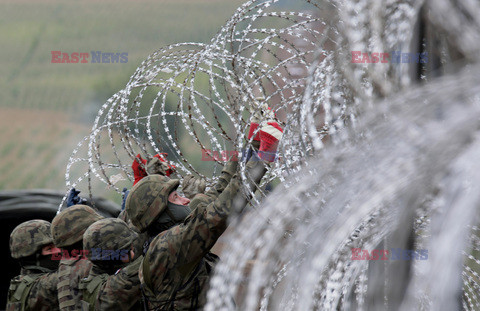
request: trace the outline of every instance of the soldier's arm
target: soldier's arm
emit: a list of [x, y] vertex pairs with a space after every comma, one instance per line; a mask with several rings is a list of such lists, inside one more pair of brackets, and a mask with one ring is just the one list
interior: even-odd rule
[[225, 189], [229, 183], [231, 179], [236, 172], [238, 166], [238, 162], [236, 161], [229, 161], [223, 168], [218, 180], [217, 183], [206, 192], [205, 191], [205, 195], [213, 199], [217, 198]]
[[140, 283], [138, 272], [140, 266], [143, 258], [143, 256], [142, 255], [115, 275], [109, 276], [107, 280], [100, 289], [97, 297], [95, 309], [98, 310], [130, 310], [136, 303], [140, 303], [141, 296]]
[[[241, 183], [238, 176], [234, 175], [226, 187], [218, 196], [214, 201], [209, 204], [198, 204], [183, 224], [174, 227], [158, 235], [152, 242], [146, 255], [144, 265], [148, 265], [149, 274], [144, 276], [147, 285], [156, 292], [164, 292], [165, 282], [173, 280], [186, 281], [186, 279], [201, 260], [204, 255], [208, 253], [217, 240], [227, 227], [227, 219], [231, 211], [235, 196], [243, 196], [240, 190]], [[263, 167], [263, 163], [249, 163], [247, 165], [249, 169]], [[256, 172], [255, 181], [259, 181], [265, 172], [264, 168], [261, 172]], [[247, 204], [244, 199], [241, 204]]]
[[192, 210], [194, 210], [200, 205], [205, 205], [209, 204], [215, 200], [225, 189], [229, 183], [232, 177], [236, 172], [238, 165], [238, 161], [229, 161], [222, 170], [221, 174], [218, 179], [216, 184], [204, 193], [199, 193], [194, 196], [189, 205]]

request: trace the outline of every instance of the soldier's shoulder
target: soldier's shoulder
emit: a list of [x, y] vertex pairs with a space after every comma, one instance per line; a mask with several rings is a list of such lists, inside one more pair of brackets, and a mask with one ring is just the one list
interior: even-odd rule
[[90, 271], [92, 264], [89, 260], [85, 259], [69, 259], [65, 260], [61, 260], [58, 270], [61, 276], [63, 276], [63, 277], [67, 275], [72, 276], [79, 276], [83, 277], [87, 276]]
[[58, 282], [59, 282], [59, 275], [58, 271], [53, 271], [55, 272], [45, 273], [41, 274], [36, 281], [38, 282], [40, 287], [44, 289], [47, 289], [52, 291], [56, 291]]
[[57, 269], [61, 270], [64, 269], [68, 269], [74, 265], [75, 265], [76, 261], [77, 260], [71, 259], [62, 259], [59, 264], [59, 268]]
[[168, 260], [170, 256], [171, 252], [175, 252], [175, 245], [171, 245], [172, 243], [171, 239], [169, 239], [169, 235], [171, 235], [173, 230], [178, 230], [179, 225], [169, 229], [158, 234], [151, 242], [147, 251], [144, 255], [143, 263], [140, 265], [142, 266], [146, 264], [151, 265], [154, 263], [158, 264], [159, 260], [160, 261]]

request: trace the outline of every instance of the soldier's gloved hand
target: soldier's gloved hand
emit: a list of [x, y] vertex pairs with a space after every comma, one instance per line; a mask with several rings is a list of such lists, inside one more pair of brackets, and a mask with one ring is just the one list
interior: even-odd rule
[[281, 126], [275, 121], [270, 121], [266, 124], [262, 126], [259, 132], [260, 136], [260, 146], [258, 156], [262, 159], [266, 161], [271, 162], [275, 161], [277, 154], [277, 149], [279, 141], [283, 135], [283, 130]]
[[238, 161], [228, 161], [224, 166], [224, 167], [222, 170], [222, 172], [226, 172], [230, 174], [232, 176], [236, 174], [238, 166]]
[[252, 135], [253, 136], [253, 140], [251, 141], [260, 141], [259, 134], [257, 130], [261, 121], [262, 117], [261, 109], [255, 111], [251, 111], [252, 115], [249, 129], [248, 136], [247, 135], [248, 140], [252, 139]]
[[[269, 107], [267, 103], [262, 103], [264, 104], [260, 104], [258, 108], [255, 108], [251, 106], [250, 111], [252, 115], [251, 120], [248, 136], [247, 137], [249, 142], [253, 135], [252, 144], [253, 146], [258, 149], [260, 144], [260, 134], [258, 129], [263, 120], [271, 121], [275, 120], [275, 113], [273, 109]], [[258, 100], [265, 100], [263, 98], [257, 99]]]
[[66, 202], [68, 208], [69, 207], [79, 204], [84, 204], [88, 201], [87, 200], [78, 196], [81, 191], [78, 191], [74, 188], [73, 187], [70, 191]]
[[160, 161], [165, 162], [168, 166], [168, 168], [165, 173], [167, 177], [174, 173], [175, 173], [176, 169], [177, 168], [173, 165], [167, 162], [166, 161], [168, 154], [166, 153], [155, 154], [154, 158], [158, 158]]
[[193, 176], [195, 175], [188, 175], [183, 179], [182, 184], [182, 190], [184, 194], [188, 199], [192, 199], [196, 194], [200, 193], [204, 193], [206, 188], [206, 183], [205, 179], [198, 177]]
[[134, 185], [138, 182], [144, 177], [148, 175], [147, 174], [144, 168], [147, 162], [146, 160], [142, 158], [140, 154], [139, 153], [133, 161], [132, 165], [132, 169], [134, 173], [134, 181], [133, 185]]
[[148, 162], [147, 169], [148, 174], [158, 174], [166, 176], [170, 176], [171, 174], [175, 172], [176, 167], [173, 165], [168, 164], [165, 160], [168, 154], [164, 153], [160, 153], [162, 154], [157, 154]]
[[[132, 164], [132, 168], [134, 173], [134, 181], [133, 186], [142, 179], [149, 174], [158, 174], [166, 176], [170, 176], [176, 170], [175, 166], [167, 163], [164, 159], [168, 155], [165, 153], [161, 153], [162, 157], [160, 154], [156, 154], [149, 162], [147, 166], [147, 160], [143, 159], [140, 154], [137, 155]], [[145, 166], [148, 169], [145, 172]]]

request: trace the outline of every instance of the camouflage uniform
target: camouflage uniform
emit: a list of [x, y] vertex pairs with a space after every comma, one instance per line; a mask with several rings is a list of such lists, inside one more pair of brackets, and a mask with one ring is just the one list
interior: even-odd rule
[[81, 306], [82, 294], [79, 288], [79, 284], [81, 279], [87, 276], [92, 266], [91, 262], [80, 257], [76, 259], [61, 259], [58, 272], [59, 273], [58, 294], [58, 298], [60, 306], [60, 310], [81, 310]]
[[20, 275], [11, 280], [10, 286], [8, 294], [6, 310], [8, 311], [27, 310], [59, 310], [57, 295], [57, 290], [58, 276], [56, 271], [52, 271], [38, 266], [27, 266], [21, 269]]
[[[237, 162], [230, 162], [223, 170], [218, 182], [215, 186], [204, 194], [197, 194], [189, 204], [192, 211], [183, 223], [160, 233], [153, 239], [146, 254], [139, 273], [144, 296], [151, 310], [199, 310], [204, 306], [210, 273], [218, 258], [209, 252], [217, 240], [227, 227], [227, 218], [231, 211], [233, 199], [239, 191], [240, 182], [235, 174]], [[127, 200], [126, 209], [132, 221], [141, 231], [145, 231], [166, 207], [168, 195], [178, 185], [178, 181], [152, 176], [146, 177], [133, 188]], [[252, 169], [263, 162], [249, 162], [248, 166]], [[260, 179], [264, 172], [263, 168], [260, 175], [255, 180]]]
[[[130, 263], [123, 263], [121, 259], [130, 258], [129, 252], [137, 236], [135, 232], [129, 228], [125, 222], [118, 219], [110, 218], [98, 221], [89, 227], [84, 235], [84, 246], [88, 249], [94, 249], [99, 250], [98, 253], [90, 253], [89, 258], [93, 261], [93, 266], [87, 278], [82, 280], [80, 286], [83, 293], [82, 310], [143, 310], [141, 302], [141, 298], [140, 281], [138, 275], [138, 270], [143, 259], [143, 255]], [[108, 271], [107, 267], [116, 269], [125, 266], [113, 274]], [[110, 264], [110, 266], [105, 266], [105, 264]], [[109, 250], [106, 252], [101, 252], [105, 250]]]
[[[56, 247], [64, 248], [81, 242], [83, 238], [83, 234], [89, 226], [98, 220], [103, 219], [103, 217], [95, 212], [91, 207], [84, 205], [75, 205], [64, 210], [55, 217], [52, 221], [52, 234]], [[81, 310], [81, 305], [82, 293], [79, 289], [80, 280], [87, 276], [92, 266], [91, 262], [83, 257], [68, 259], [61, 259], [58, 271], [59, 278], [58, 289], [58, 297], [60, 310]]]
[[[20, 275], [12, 279], [10, 285], [7, 298], [6, 310], [10, 311], [19, 310], [58, 310], [57, 289], [58, 276], [56, 272], [40, 266], [23, 266]], [[31, 256], [41, 251], [42, 247], [53, 243], [50, 230], [50, 223], [43, 220], [33, 220], [22, 223], [12, 231], [10, 238], [10, 248], [12, 257], [17, 259]]]

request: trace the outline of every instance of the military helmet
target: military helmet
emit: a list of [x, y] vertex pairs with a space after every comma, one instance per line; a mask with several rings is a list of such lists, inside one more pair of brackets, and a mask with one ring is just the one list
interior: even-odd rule
[[57, 247], [68, 247], [78, 242], [82, 241], [84, 232], [90, 225], [99, 220], [105, 218], [98, 214], [95, 210], [88, 206], [79, 204], [65, 209], [53, 218], [51, 230], [54, 242]]
[[[84, 249], [89, 250], [88, 256], [91, 259], [92, 254], [97, 250], [104, 251], [104, 250], [115, 251], [125, 251], [125, 254], [129, 252], [132, 245], [138, 236], [132, 229], [128, 227], [127, 223], [117, 218], [105, 218], [94, 223], [88, 227], [83, 236], [83, 243]], [[98, 251], [95, 253], [99, 254]]]
[[13, 230], [10, 236], [10, 246], [11, 256], [16, 259], [29, 256], [34, 254], [44, 246], [53, 243], [51, 232], [51, 225], [48, 221], [42, 220], [32, 220], [21, 223]]
[[126, 211], [133, 225], [143, 232], [150, 226], [167, 207], [169, 194], [177, 188], [180, 183], [178, 179], [171, 179], [165, 176], [159, 175], [150, 175], [145, 177], [132, 188], [126, 200]]

